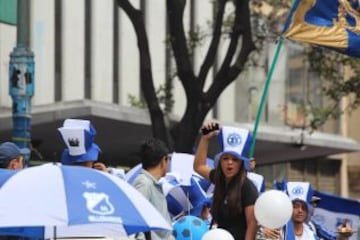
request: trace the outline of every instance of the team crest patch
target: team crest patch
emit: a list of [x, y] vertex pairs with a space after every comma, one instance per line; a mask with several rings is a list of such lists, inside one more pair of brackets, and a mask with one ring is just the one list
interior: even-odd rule
[[235, 147], [241, 145], [242, 141], [242, 139], [240, 135], [236, 133], [231, 133], [227, 138], [227, 142], [230, 146]]
[[293, 195], [302, 195], [304, 192], [304, 190], [302, 186], [295, 186], [291, 191]]
[[84, 192], [83, 195], [86, 201], [86, 206], [89, 211], [94, 214], [101, 215], [110, 215], [114, 213], [114, 207], [110, 201], [109, 202], [109, 197], [108, 195], [104, 193], [88, 192]]

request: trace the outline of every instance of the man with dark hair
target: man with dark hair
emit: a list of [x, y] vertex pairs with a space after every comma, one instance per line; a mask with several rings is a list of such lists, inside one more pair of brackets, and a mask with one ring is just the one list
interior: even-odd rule
[[24, 155], [28, 154], [30, 153], [29, 149], [25, 148], [20, 148], [15, 144], [11, 142], [5, 142], [0, 145], [0, 168], [10, 169], [15, 170], [19, 169], [23, 169], [24, 165]]
[[[146, 197], [171, 225], [171, 221], [167, 206], [167, 202], [162, 190], [162, 186], [159, 182], [160, 178], [164, 177], [166, 173], [168, 168], [169, 160], [168, 155], [169, 151], [164, 142], [160, 140], [155, 138], [151, 138], [142, 143], [140, 149], [140, 153], [142, 165], [142, 170], [133, 182], [133, 186]], [[174, 240], [174, 238], [171, 231], [152, 231], [150, 239], [155, 240]], [[136, 239], [149, 239], [148, 235], [144, 236], [141, 234], [136, 236]]]

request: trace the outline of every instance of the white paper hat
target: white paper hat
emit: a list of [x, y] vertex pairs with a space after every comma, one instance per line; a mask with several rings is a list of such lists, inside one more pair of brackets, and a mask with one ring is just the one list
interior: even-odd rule
[[308, 182], [287, 182], [286, 186], [286, 190], [289, 197], [292, 201], [300, 200], [301, 201], [305, 202], [309, 210], [309, 204], [313, 195], [313, 189], [310, 183]]
[[91, 147], [94, 142], [95, 134], [96, 136], [96, 131], [89, 120], [71, 119], [66, 119], [64, 122], [62, 127], [57, 129], [61, 135], [63, 140], [66, 145], [69, 152], [69, 155], [74, 156], [85, 154]]
[[215, 166], [217, 166], [222, 155], [226, 153], [230, 154], [234, 156], [239, 159], [243, 160], [246, 170], [250, 170], [249, 161], [247, 155], [251, 145], [252, 141], [252, 137], [249, 130], [241, 128], [230, 127], [224, 126], [220, 130], [218, 137], [221, 152], [216, 155], [214, 159], [215, 161]]

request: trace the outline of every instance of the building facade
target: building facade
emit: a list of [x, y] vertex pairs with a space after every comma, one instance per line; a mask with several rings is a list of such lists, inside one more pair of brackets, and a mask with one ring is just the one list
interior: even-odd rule
[[[142, 129], [143, 135], [151, 135], [148, 125], [150, 121], [146, 111], [134, 109], [129, 100], [129, 95], [141, 99], [139, 60], [136, 35], [130, 21], [114, 0], [31, 0], [30, 7], [29, 37], [30, 49], [35, 53], [35, 93], [32, 101], [33, 113], [33, 136], [43, 141], [40, 153], [44, 152], [47, 158], [58, 157], [62, 151], [54, 148], [56, 141], [56, 129], [66, 117], [86, 117], [94, 120], [101, 130], [98, 135], [103, 135], [105, 153], [117, 151], [119, 147], [114, 144], [107, 146], [105, 141], [126, 136], [128, 141], [136, 141], [140, 137], [127, 132], [129, 123], [137, 124], [136, 129]], [[287, 119], [301, 125], [303, 120], [296, 110], [296, 104], [303, 101], [310, 91], [305, 83], [310, 77], [308, 72], [296, 57], [300, 50], [288, 43], [282, 50], [272, 81], [259, 132], [259, 150], [255, 155], [259, 165], [258, 170], [265, 175], [269, 183], [275, 179], [310, 181], [317, 189], [353, 197], [360, 198], [360, 191], [354, 180], [359, 173], [358, 155], [332, 155], [338, 153], [360, 151], [359, 144], [351, 138], [360, 140], [360, 134], [355, 127], [358, 116], [348, 116], [340, 121], [331, 123], [320, 133], [312, 135], [298, 129], [293, 129], [286, 124]], [[252, 129], [266, 76], [266, 67], [251, 67], [242, 73], [238, 80], [228, 87], [218, 101], [214, 110], [209, 113], [209, 118], [215, 118], [225, 124], [244, 126]], [[167, 44], [166, 1], [130, 0], [133, 5], [144, 12], [153, 69], [153, 77], [156, 88], [164, 84], [168, 75], [172, 71], [171, 56]], [[11, 127], [11, 99], [8, 93], [9, 83], [9, 55], [16, 45], [17, 26], [10, 23], [0, 22], [0, 141], [8, 140]], [[186, 6], [184, 21], [186, 31], [199, 26], [205, 34], [212, 33], [208, 23], [213, 19], [213, 10], [212, 1], [200, 1], [190, 0]], [[179, 117], [183, 114], [186, 103], [181, 85], [176, 79], [173, 83], [174, 105], [172, 114]], [[203, 44], [196, 49], [193, 62], [196, 73], [206, 53], [208, 40], [204, 40]], [[263, 56], [264, 65], [271, 63], [275, 46], [270, 42], [269, 49]], [[322, 105], [322, 97], [314, 94], [310, 97]], [[115, 128], [122, 128], [116, 137], [112, 135]], [[126, 142], [118, 140], [123, 146], [127, 148]], [[284, 106], [288, 110], [284, 118]], [[312, 87], [316, 87], [318, 82], [314, 81]], [[226, 39], [221, 44], [226, 47]], [[212, 81], [211, 73], [207, 80]], [[223, 52], [220, 48], [219, 59]], [[108, 156], [119, 157], [115, 154]]]

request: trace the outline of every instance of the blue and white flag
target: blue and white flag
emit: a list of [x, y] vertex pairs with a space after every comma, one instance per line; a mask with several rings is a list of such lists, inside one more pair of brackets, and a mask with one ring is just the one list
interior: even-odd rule
[[207, 205], [211, 202], [210, 198], [202, 188], [199, 183], [198, 179], [195, 177], [191, 178], [190, 185], [185, 185], [181, 184], [180, 178], [178, 174], [174, 173], [168, 173], [165, 177], [161, 179], [162, 187], [164, 194], [166, 198], [169, 211], [170, 214], [174, 217], [182, 213], [189, 214], [195, 216], [200, 216], [203, 206]]
[[247, 174], [247, 178], [251, 180], [256, 187], [259, 193], [263, 193], [265, 190], [265, 179], [262, 175], [252, 172], [248, 172]]
[[294, 0], [290, 13], [284, 27], [283, 35], [287, 38], [302, 42], [313, 44], [326, 47], [347, 55], [355, 57], [360, 57], [360, 23], [359, 0]]
[[169, 170], [170, 172], [174, 172], [180, 175], [181, 176], [180, 181], [181, 184], [185, 186], [190, 186], [191, 184], [191, 178], [195, 172], [194, 171], [193, 169], [194, 155], [186, 153], [172, 153], [171, 158], [171, 160], [169, 166]]
[[273, 183], [273, 188], [278, 190], [286, 192], [286, 187], [287, 181], [285, 180], [280, 181], [274, 180]]
[[326, 232], [333, 233], [330, 235], [335, 235], [339, 226], [345, 220], [343, 219], [348, 219], [351, 227], [354, 232], [352, 236], [348, 239], [353, 240], [357, 240], [360, 228], [360, 202], [352, 199], [343, 198], [333, 195], [326, 193], [315, 191], [315, 195], [321, 198], [321, 200], [315, 209], [314, 215], [312, 219], [314, 223], [323, 227]]
[[142, 164], [140, 163], [138, 164], [132, 168], [127, 172], [125, 174], [125, 181], [129, 183], [130, 184], [132, 184], [141, 171], [142, 169]]

